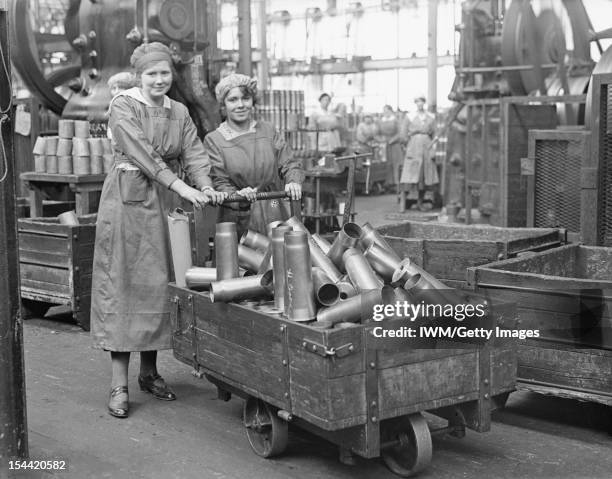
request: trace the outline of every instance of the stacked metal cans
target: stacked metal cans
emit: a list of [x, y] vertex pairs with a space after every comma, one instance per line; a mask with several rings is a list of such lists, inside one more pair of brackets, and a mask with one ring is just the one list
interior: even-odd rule
[[284, 136], [287, 143], [294, 150], [301, 150], [305, 148], [307, 144], [307, 139], [304, 132], [302, 131], [305, 127], [305, 117], [304, 92], [296, 90], [264, 90], [260, 92], [260, 101], [257, 108], [257, 118], [274, 124]]

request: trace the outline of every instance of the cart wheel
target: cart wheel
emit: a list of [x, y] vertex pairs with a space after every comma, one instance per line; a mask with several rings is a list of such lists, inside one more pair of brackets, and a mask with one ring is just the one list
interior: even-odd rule
[[411, 477], [426, 468], [431, 461], [432, 455], [432, 446], [430, 430], [425, 419], [420, 413], [409, 415], [406, 419], [406, 430], [398, 434], [396, 438], [400, 443], [381, 451], [382, 458], [386, 466], [394, 473], [402, 477]]
[[274, 408], [262, 400], [250, 396], [244, 403], [243, 416], [243, 422], [245, 427], [248, 440], [254, 452], [258, 455], [265, 458], [272, 457], [282, 453], [286, 449], [288, 441], [288, 423], [277, 416]]

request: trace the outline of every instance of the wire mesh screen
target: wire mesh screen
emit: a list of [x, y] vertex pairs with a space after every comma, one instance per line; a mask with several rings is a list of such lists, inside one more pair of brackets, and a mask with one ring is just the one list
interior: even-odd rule
[[581, 204], [581, 192], [580, 181], [582, 156], [584, 152], [584, 142], [579, 140], [553, 139], [536, 139], [535, 150], [535, 187], [534, 210], [534, 227], [560, 227], [572, 232], [580, 232]]
[[600, 118], [600, 147], [599, 151], [600, 175], [600, 205], [598, 215], [598, 243], [603, 246], [612, 246], [612, 84], [602, 84], [601, 89]]

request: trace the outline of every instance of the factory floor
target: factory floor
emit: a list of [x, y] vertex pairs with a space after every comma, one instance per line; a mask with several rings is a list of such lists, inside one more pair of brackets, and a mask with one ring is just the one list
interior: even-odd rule
[[[92, 348], [89, 334], [72, 324], [70, 314], [54, 307], [45, 319], [25, 320], [24, 329], [27, 403], [30, 457], [34, 459], [58, 459], [68, 461], [68, 471], [51, 475], [37, 472], [19, 473], [15, 478], [74, 478], [153, 479], [157, 478], [202, 479], [246, 478], [265, 479], [383, 479], [396, 477], [377, 460], [358, 459], [357, 466], [346, 466], [338, 462], [336, 447], [305, 432], [290, 427], [289, 447], [281, 457], [268, 460], [258, 457], [251, 451], [241, 421], [242, 400], [235, 398], [226, 403], [216, 399], [216, 390], [208, 381], [191, 376], [191, 368], [174, 359], [170, 351], [160, 353], [159, 370], [176, 391], [179, 400], [172, 402], [158, 401], [139, 390], [137, 383], [138, 357], [134, 356], [130, 371], [130, 417], [122, 420], [105, 413], [110, 374], [109, 354]], [[542, 396], [526, 392], [512, 393], [505, 409], [494, 413], [491, 432], [479, 434], [469, 430], [463, 440], [441, 435], [433, 439], [434, 454], [431, 466], [419, 478], [485, 478], [489, 479], [534, 478], [609, 478], [612, 470], [612, 438], [609, 434], [611, 409], [595, 404]], [[430, 219], [417, 211], [398, 216], [395, 195], [357, 197], [358, 224], [368, 221], [375, 225], [407, 219]]]

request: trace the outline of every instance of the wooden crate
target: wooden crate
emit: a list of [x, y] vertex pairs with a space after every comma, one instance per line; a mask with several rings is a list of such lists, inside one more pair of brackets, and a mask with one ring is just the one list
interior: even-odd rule
[[[170, 299], [173, 304], [172, 318], [174, 323], [173, 347], [176, 358], [202, 372], [223, 389], [259, 398], [290, 413], [301, 421], [301, 425], [334, 442], [347, 447], [363, 457], [379, 456], [380, 442], [379, 426], [386, 420], [425, 410], [431, 411], [444, 417], [453, 406], [462, 405], [467, 427], [481, 432], [490, 429], [490, 413], [499, 399], [502, 403], [515, 386], [516, 348], [515, 342], [490, 344], [482, 348], [444, 349], [413, 349], [407, 341], [391, 352], [372, 347], [372, 323], [344, 329], [322, 330], [276, 317], [239, 304], [211, 303], [208, 293], [199, 293], [170, 284]], [[500, 325], [515, 319], [512, 305], [497, 309]], [[405, 325], [405, 321], [397, 320], [398, 325]]]
[[18, 236], [22, 302], [25, 316], [35, 315], [41, 317], [52, 305], [70, 305], [75, 320], [84, 330], [89, 330], [90, 320], [91, 290], [96, 215], [88, 215], [78, 218], [81, 224], [77, 226], [60, 225], [57, 218], [19, 218], [18, 223]]
[[516, 302], [521, 329], [540, 329], [541, 338], [521, 341], [519, 348], [519, 364], [518, 375], [519, 385], [523, 388], [542, 393], [593, 401], [612, 405], [612, 267], [612, 248], [567, 245], [562, 247], [524, 257], [497, 262], [468, 270], [468, 282], [470, 286], [496, 300]]
[[412, 222], [404, 222], [378, 228], [379, 232], [384, 235], [386, 240], [402, 258], [407, 257], [439, 279], [454, 287], [460, 287], [465, 284], [467, 268], [509, 258], [523, 252], [547, 249], [566, 243], [566, 231], [561, 229], [517, 228], [507, 228], [477, 225], [465, 225]]

